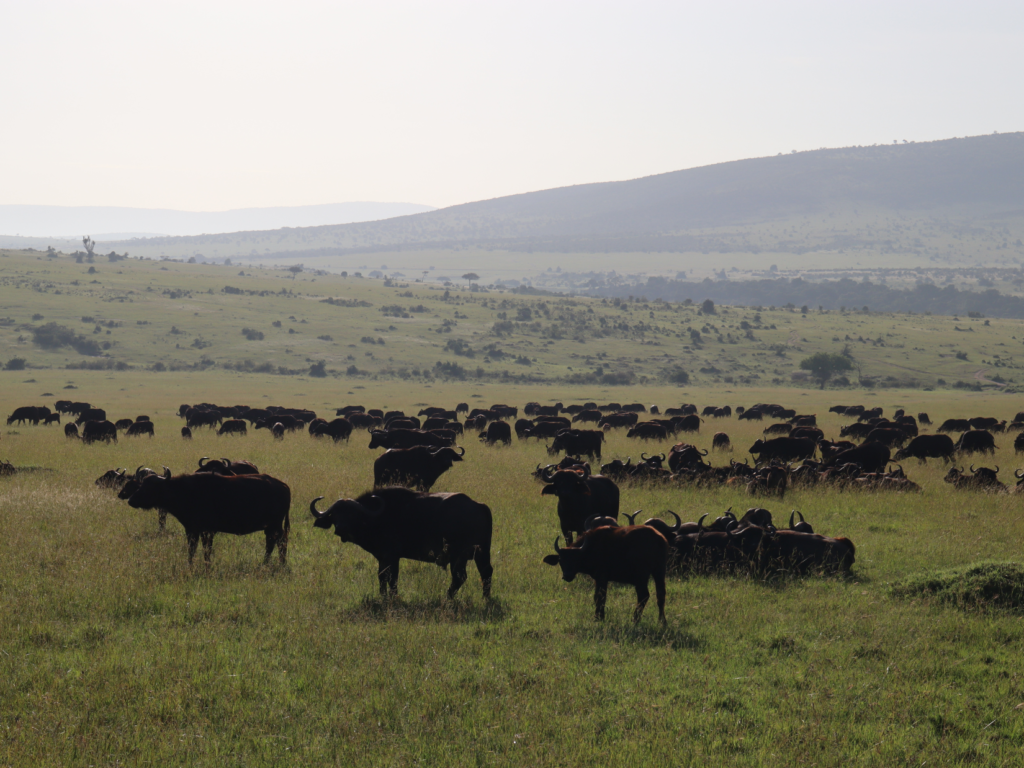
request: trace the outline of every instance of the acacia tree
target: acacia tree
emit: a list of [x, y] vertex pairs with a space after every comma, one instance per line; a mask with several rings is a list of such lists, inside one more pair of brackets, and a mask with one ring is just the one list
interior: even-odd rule
[[851, 370], [853, 366], [852, 362], [846, 357], [840, 354], [833, 354], [825, 352], [819, 352], [800, 362], [800, 368], [809, 372], [814, 379], [820, 383], [820, 388], [824, 389], [826, 384], [834, 375]]
[[472, 282], [481, 279], [476, 273], [470, 272], [462, 275], [461, 279], [467, 280], [467, 282], [471, 284]]

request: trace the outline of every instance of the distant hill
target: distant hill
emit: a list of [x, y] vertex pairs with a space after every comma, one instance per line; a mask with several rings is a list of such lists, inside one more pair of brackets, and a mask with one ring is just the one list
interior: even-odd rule
[[431, 206], [407, 203], [350, 202], [346, 203], [287, 207], [249, 208], [215, 212], [194, 212], [164, 209], [93, 206], [76, 207], [25, 205], [0, 205], [0, 231], [3, 235], [78, 241], [85, 234], [101, 241], [127, 240], [134, 237], [173, 236], [189, 236], [251, 230], [269, 230], [287, 227], [308, 227], [385, 219], [434, 210]]
[[854, 250], [908, 253], [936, 259], [968, 258], [980, 249], [1009, 249], [1017, 258], [1024, 255], [1024, 132], [921, 143], [819, 150], [718, 164], [632, 180], [581, 185], [509, 196], [376, 222], [147, 241], [146, 251], [174, 256], [204, 252], [218, 255], [269, 258], [289, 255], [299, 258], [396, 251], [477, 248], [491, 250], [580, 253], [661, 252], [761, 252], [800, 253]]

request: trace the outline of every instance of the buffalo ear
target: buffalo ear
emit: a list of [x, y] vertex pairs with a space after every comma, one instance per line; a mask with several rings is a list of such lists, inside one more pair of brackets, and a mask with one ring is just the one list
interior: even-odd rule
[[554, 485], [545, 485], [541, 492], [541, 495], [557, 495], [556, 489]]
[[554, 566], [559, 564], [559, 555], [548, 555], [543, 558], [543, 563]]

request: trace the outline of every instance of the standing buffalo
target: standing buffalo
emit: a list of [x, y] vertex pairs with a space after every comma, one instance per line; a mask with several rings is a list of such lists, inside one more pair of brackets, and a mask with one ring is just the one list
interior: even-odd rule
[[619, 512], [619, 488], [610, 478], [599, 475], [591, 475], [583, 470], [558, 470], [553, 472], [544, 472], [542, 476], [546, 484], [542, 491], [542, 495], [555, 495], [558, 499], [557, 513], [562, 534], [571, 545], [574, 533], [580, 533], [586, 530], [586, 520], [592, 516], [617, 517]]
[[489, 445], [493, 445], [498, 442], [502, 442], [505, 446], [510, 446], [512, 442], [511, 435], [511, 427], [507, 422], [501, 421], [495, 421], [487, 425], [486, 431], [480, 433], [480, 439]]
[[757, 454], [757, 462], [765, 462], [777, 459], [784, 461], [813, 458], [817, 446], [811, 438], [799, 438], [781, 437], [765, 441], [761, 439], [756, 440], [749, 450], [752, 455]]
[[490, 559], [492, 516], [489, 508], [460, 493], [420, 493], [404, 488], [385, 488], [363, 494], [355, 499], [340, 499], [324, 512], [316, 510], [316, 504], [323, 496], [313, 500], [309, 506], [317, 528], [328, 529], [333, 525], [342, 542], [352, 542], [378, 559], [378, 581], [381, 595], [396, 594], [401, 558], [435, 563], [441, 567], [451, 565], [451, 581], [447, 597], [452, 598], [467, 579], [466, 569], [470, 559], [474, 560], [482, 580], [484, 597], [489, 598], [493, 569]]
[[88, 444], [100, 440], [117, 443], [117, 431], [115, 426], [112, 422], [106, 421], [86, 421], [82, 429], [82, 438], [84, 443]]
[[153, 423], [148, 421], [135, 421], [126, 431], [126, 436], [140, 436], [144, 434], [152, 438], [155, 435]]
[[668, 545], [664, 536], [652, 527], [644, 525], [623, 527], [603, 526], [587, 531], [573, 544], [560, 549], [555, 538], [555, 554], [546, 556], [543, 560], [544, 564], [561, 566], [563, 580], [570, 582], [580, 573], [591, 576], [595, 583], [595, 618], [602, 621], [605, 617], [605, 607], [609, 582], [629, 584], [636, 589], [637, 603], [633, 617], [634, 624], [639, 622], [650, 595], [647, 582], [653, 577], [661, 624], [666, 622], [664, 610], [666, 593], [665, 578], [668, 556]]
[[241, 419], [230, 419], [223, 422], [218, 432], [218, 436], [228, 434], [245, 436], [247, 433], [247, 424], [245, 420]]
[[264, 531], [266, 539], [265, 564], [277, 546], [281, 565], [286, 563], [289, 528], [290, 489], [287, 484], [268, 475], [225, 476], [212, 473], [172, 476], [167, 469], [164, 476], [152, 475], [142, 480], [139, 490], [128, 499], [129, 506], [139, 509], [159, 509], [176, 518], [184, 526], [188, 547], [188, 560], [192, 563], [199, 539], [202, 538], [205, 561], [210, 562], [214, 535], [218, 533], [241, 535]]
[[716, 450], [731, 450], [732, 447], [730, 439], [727, 433], [721, 432], [713, 434], [712, 443], [712, 448]]
[[353, 430], [353, 424], [347, 418], [341, 417], [314, 428], [310, 433], [316, 437], [331, 437], [335, 443], [341, 440], [349, 441], [348, 440]]
[[181, 428], [181, 434], [182, 438], [188, 440], [192, 439], [192, 432], [190, 428], [186, 426]]
[[391, 449], [380, 455], [374, 462], [374, 487], [378, 488], [393, 485], [401, 485], [428, 491], [442, 474], [452, 467], [454, 462], [463, 460], [465, 449], [460, 447], [460, 452], [451, 447], [433, 448], [422, 446], [405, 449]]
[[925, 463], [927, 458], [943, 458], [944, 462], [950, 461], [957, 448], [952, 439], [947, 435], [937, 435], [920, 435], [912, 439], [906, 447], [898, 451], [894, 457], [894, 461], [901, 461], [913, 457]]
[[66, 438], [79, 438], [79, 431], [77, 425], [73, 423], [69, 423], [64, 426], [64, 430]]
[[994, 441], [994, 437], [990, 432], [983, 430], [967, 431], [962, 434], [956, 444], [956, 451], [963, 454], [985, 453], [994, 454], [996, 447]]

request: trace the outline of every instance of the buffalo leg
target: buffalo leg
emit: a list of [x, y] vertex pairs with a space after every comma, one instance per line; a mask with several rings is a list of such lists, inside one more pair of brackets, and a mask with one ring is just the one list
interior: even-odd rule
[[649, 600], [650, 592], [648, 588], [646, 579], [641, 583], [638, 582], [635, 586], [637, 597], [637, 604], [635, 608], [633, 618], [634, 624], [639, 623], [646, 605]]
[[448, 598], [452, 599], [460, 588], [467, 580], [467, 569], [468, 559], [459, 556], [452, 559], [450, 564], [452, 580], [448, 592]]
[[265, 530], [266, 546], [264, 565], [268, 564], [272, 555], [275, 545], [278, 549], [280, 562], [283, 566], [286, 562], [287, 544], [287, 533], [282, 529], [269, 529]]
[[661, 624], [666, 624], [665, 609], [666, 592], [665, 583], [665, 575], [664, 571], [657, 571], [652, 574], [655, 584], [656, 597], [659, 610], [659, 620]]
[[473, 557], [482, 580], [483, 596], [486, 600], [490, 598], [493, 567], [490, 561], [489, 550], [479, 546], [478, 546]]
[[607, 596], [608, 581], [597, 581], [595, 585], [594, 601], [595, 603], [595, 620], [603, 621], [605, 617], [605, 607]]
[[399, 571], [399, 561], [397, 558], [392, 562], [378, 561], [378, 577], [381, 596], [386, 597], [389, 593], [393, 595], [397, 595], [397, 586]]
[[166, 522], [167, 512], [162, 510], [158, 512], [158, 526], [160, 531], [164, 531], [166, 528]]
[[188, 557], [189, 565], [192, 564], [197, 547], [199, 538], [199, 534], [195, 532], [186, 531], [186, 535], [188, 548]]
[[204, 552], [204, 558], [207, 563], [211, 562], [214, 532], [205, 532], [201, 534]]

